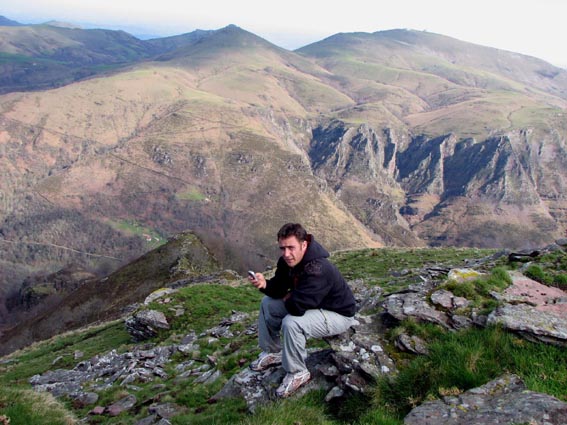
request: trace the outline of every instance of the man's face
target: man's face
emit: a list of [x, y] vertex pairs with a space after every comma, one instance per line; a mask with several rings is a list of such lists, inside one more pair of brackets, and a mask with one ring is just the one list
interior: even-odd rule
[[282, 257], [286, 263], [290, 267], [294, 267], [300, 263], [306, 251], [308, 245], [307, 241], [300, 242], [295, 236], [291, 236], [287, 238], [283, 238], [279, 239], [279, 245]]

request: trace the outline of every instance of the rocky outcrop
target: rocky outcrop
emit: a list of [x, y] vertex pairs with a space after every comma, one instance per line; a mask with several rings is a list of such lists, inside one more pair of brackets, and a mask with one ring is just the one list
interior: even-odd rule
[[425, 192], [433, 194], [441, 195], [445, 192], [444, 169], [446, 159], [454, 154], [457, 141], [453, 135], [443, 136], [428, 140], [425, 136], [420, 136], [415, 139], [413, 148], [399, 153], [397, 159], [397, 179], [408, 193], [414, 193]]
[[129, 333], [132, 337], [134, 341], [143, 341], [151, 338], [157, 336], [159, 329], [169, 329], [169, 324], [164, 314], [161, 312], [153, 310], [148, 310], [144, 309], [136, 312], [133, 316], [128, 317], [125, 321], [125, 325]]
[[488, 318], [487, 324], [499, 324], [509, 330], [517, 333], [530, 341], [541, 342], [567, 347], [567, 320], [565, 314], [567, 310], [567, 302], [563, 308], [564, 312], [562, 317], [555, 314], [543, 311], [538, 311], [528, 304], [521, 304], [515, 305], [509, 304], [505, 304], [492, 312]]
[[[190, 359], [201, 349], [194, 334], [188, 334], [179, 345], [163, 346], [142, 345], [132, 351], [120, 354], [114, 350], [106, 354], [79, 363], [72, 369], [58, 369], [31, 377], [30, 382], [36, 391], [47, 391], [56, 396], [67, 396], [84, 406], [95, 405], [99, 398], [97, 393], [116, 383], [125, 388], [135, 390], [136, 383], [153, 381], [158, 378], [166, 380], [171, 378], [165, 370], [174, 353], [179, 353], [189, 360], [177, 363], [175, 381], [191, 380], [210, 385], [223, 375], [217, 368], [214, 357], [208, 357], [206, 362]], [[396, 369], [394, 363], [385, 352], [380, 336], [376, 331], [378, 316], [358, 316], [359, 324], [353, 327], [349, 333], [328, 339], [330, 348], [311, 351], [306, 362], [313, 377], [312, 381], [298, 392], [298, 396], [314, 389], [323, 389], [328, 392], [327, 400], [343, 397], [351, 392], [364, 392], [379, 375], [393, 373]], [[285, 374], [280, 365], [261, 372], [253, 372], [244, 364], [242, 371], [232, 377], [224, 387], [210, 400], [210, 404], [224, 397], [243, 397], [251, 412], [259, 406], [275, 399], [275, 390]], [[234, 336], [228, 331], [231, 325], [242, 322], [247, 316], [236, 311], [232, 316], [223, 320], [216, 326], [203, 333], [201, 337], [217, 338]], [[93, 407], [91, 414], [112, 416], [134, 407], [137, 399], [132, 395], [112, 405]], [[248, 333], [257, 331], [254, 327], [243, 332]], [[173, 410], [177, 412], [182, 407], [178, 406]]]
[[[567, 293], [560, 289], [543, 285], [517, 272], [510, 272], [512, 283], [503, 293], [492, 292], [491, 296], [503, 303], [487, 316], [480, 315], [473, 309], [466, 309], [471, 303], [465, 298], [456, 296], [448, 290], [442, 289], [438, 290], [430, 284], [414, 285], [400, 293], [396, 293], [386, 296], [382, 304], [386, 317], [400, 322], [406, 319], [437, 324], [448, 330], [457, 330], [475, 325], [482, 326], [497, 324], [532, 341], [548, 343], [567, 347]], [[457, 282], [476, 279], [483, 275], [472, 269], [453, 269], [448, 272], [448, 279]], [[406, 341], [400, 341], [398, 346], [414, 352], [406, 335]], [[462, 311], [469, 311], [465, 316]]]
[[[389, 133], [382, 134], [366, 124], [355, 127], [351, 127], [340, 121], [332, 121], [329, 125], [317, 127], [313, 131], [313, 140], [309, 151], [309, 155], [314, 171], [319, 175], [324, 177], [331, 183], [339, 184], [346, 177], [355, 178], [361, 181], [370, 181], [378, 179], [382, 180], [393, 177], [392, 171], [395, 163], [395, 157], [397, 146], [389, 136]], [[389, 183], [395, 183], [392, 179]]]
[[[133, 352], [119, 353], [115, 350], [89, 360], [80, 362], [72, 369], [58, 369], [39, 375], [34, 375], [29, 381], [36, 391], [47, 391], [56, 396], [68, 395], [72, 398], [86, 399], [83, 386], [89, 382], [90, 391], [95, 393], [111, 386], [116, 382], [123, 386], [136, 382], [148, 382], [153, 380], [157, 377], [167, 378], [167, 374], [164, 369], [165, 364], [169, 362], [171, 356], [175, 351], [175, 347], [170, 346], [162, 347], [149, 347], [139, 346]], [[94, 396], [91, 400], [97, 401]]]
[[513, 283], [503, 294], [494, 293], [493, 296], [504, 303], [489, 315], [487, 324], [498, 324], [511, 331], [515, 332], [532, 341], [548, 343], [560, 346], [567, 346], [567, 293], [560, 289], [543, 285], [516, 272], [511, 272]]
[[394, 294], [387, 297], [384, 302], [383, 306], [387, 314], [400, 321], [404, 320], [410, 317], [414, 318], [422, 322], [430, 322], [441, 326], [446, 329], [450, 329], [449, 322], [449, 314], [438, 310], [430, 304], [422, 293], [404, 293], [402, 294]]
[[307, 152], [315, 175], [325, 180], [342, 201], [357, 218], [361, 222], [382, 238], [388, 244], [415, 246], [422, 245], [421, 241], [410, 230], [408, 224], [399, 213], [402, 189], [395, 179], [396, 167], [396, 156], [401, 136], [397, 136], [390, 127], [379, 130], [367, 124], [351, 125], [339, 120], [332, 120], [313, 129], [312, 141]]
[[469, 390], [457, 396], [448, 396], [440, 400], [428, 401], [413, 409], [404, 419], [404, 425], [459, 425], [504, 424], [562, 425], [567, 424], [567, 404], [551, 396], [527, 390], [524, 383], [517, 375], [505, 375], [480, 387]]
[[[298, 397], [314, 389], [321, 389], [327, 391], [326, 400], [340, 399], [348, 394], [365, 392], [371, 383], [381, 376], [395, 373], [396, 368], [395, 364], [385, 351], [383, 338], [378, 330], [380, 320], [378, 315], [373, 316], [357, 315], [358, 324], [352, 327], [347, 333], [326, 339], [331, 348], [320, 350], [312, 350], [307, 359], [306, 364], [312, 376], [311, 381], [297, 392]], [[255, 372], [247, 368], [232, 377], [219, 393], [214, 396], [213, 400], [230, 397], [241, 397], [245, 399], [249, 410], [253, 412], [258, 406], [276, 399], [275, 390], [281, 382], [285, 373], [281, 366], [275, 366], [261, 372]]]

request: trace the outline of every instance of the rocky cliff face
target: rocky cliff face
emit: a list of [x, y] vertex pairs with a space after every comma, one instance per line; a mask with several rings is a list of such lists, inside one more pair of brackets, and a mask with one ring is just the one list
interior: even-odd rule
[[[524, 235], [524, 244], [529, 246], [551, 240], [563, 230], [564, 220], [558, 212], [567, 201], [563, 194], [565, 178], [562, 171], [567, 165], [565, 144], [550, 134], [540, 140], [532, 138], [529, 131], [519, 131], [479, 141], [472, 138], [460, 140], [453, 134], [431, 138], [405, 136], [411, 140], [405, 148], [385, 130], [379, 131], [367, 125], [349, 125], [340, 121], [335, 121], [314, 129], [309, 154], [315, 173], [326, 180], [342, 200], [354, 210], [359, 219], [379, 233], [387, 228], [395, 234], [397, 242], [401, 241], [408, 228], [417, 236], [431, 243], [449, 244], [470, 243], [470, 239], [463, 237], [473, 223], [484, 226], [483, 235], [474, 239], [475, 245], [487, 247], [500, 246], [510, 241], [505, 234], [513, 224], [514, 232]], [[370, 221], [363, 211], [369, 206], [379, 218]], [[449, 210], [456, 212], [463, 208], [467, 211], [453, 217], [453, 223], [447, 223]], [[444, 225], [432, 228], [436, 217], [443, 217]], [[516, 214], [523, 218], [514, 224], [508, 219]], [[360, 195], [374, 190], [374, 198]], [[549, 169], [557, 170], [553, 178], [549, 176]], [[556, 156], [550, 157], [548, 151], [554, 151]], [[507, 219], [500, 222], [499, 215]]]
[[366, 124], [352, 126], [340, 121], [336, 120], [314, 128], [312, 141], [309, 147], [309, 156], [314, 173], [325, 180], [338, 196], [360, 221], [382, 237], [387, 244], [420, 245], [420, 240], [411, 232], [407, 223], [398, 212], [400, 205], [404, 202], [403, 187], [395, 180], [396, 166], [396, 153], [399, 145], [389, 129], [378, 131]]

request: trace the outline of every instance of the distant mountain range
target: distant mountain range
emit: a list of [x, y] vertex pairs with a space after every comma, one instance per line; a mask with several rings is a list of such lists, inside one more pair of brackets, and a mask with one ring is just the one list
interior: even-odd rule
[[463, 246], [523, 248], [543, 245], [564, 234], [567, 226], [567, 72], [536, 58], [467, 43], [441, 35], [409, 30], [338, 34], [293, 52], [276, 46], [236, 26], [144, 41], [121, 31], [79, 29], [48, 25], [3, 24], [0, 28], [0, 151], [2, 162], [0, 185], [1, 298], [17, 291], [25, 276], [52, 273], [72, 263], [104, 275], [182, 231], [195, 231], [223, 266], [238, 269], [267, 267], [275, 256], [275, 232], [286, 221], [302, 221], [330, 250], [388, 245], [407, 246]]

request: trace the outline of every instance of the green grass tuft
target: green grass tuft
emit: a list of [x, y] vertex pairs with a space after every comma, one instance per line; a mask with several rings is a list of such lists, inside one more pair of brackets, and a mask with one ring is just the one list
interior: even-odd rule
[[294, 398], [287, 400], [279, 401], [272, 405], [259, 408], [252, 417], [244, 419], [240, 424], [247, 425], [271, 425], [275, 424], [282, 425], [295, 425], [299, 424], [320, 425], [329, 425], [337, 423], [331, 418], [326, 410], [324, 400], [325, 393], [320, 391], [314, 391], [309, 393], [301, 398]]
[[466, 298], [472, 302], [468, 309], [474, 308], [479, 309], [482, 314], [486, 314], [498, 307], [498, 303], [491, 294], [491, 292], [501, 292], [512, 283], [512, 279], [506, 270], [502, 267], [497, 267], [492, 270], [490, 274], [477, 279], [463, 282], [458, 282], [450, 280], [439, 287], [450, 291], [457, 296]]
[[530, 390], [546, 393], [567, 401], [567, 361], [561, 347], [527, 342], [497, 327], [490, 327], [485, 329], [471, 329], [456, 333], [443, 333], [435, 335], [429, 346], [429, 355], [416, 357], [400, 370], [395, 378], [384, 378], [379, 381], [374, 396], [373, 404], [375, 409], [394, 419], [405, 416], [411, 409], [426, 400], [437, 398], [450, 392], [454, 394], [482, 385], [506, 372], [516, 373], [523, 379]]
[[8, 422], [0, 422], [12, 425], [71, 425], [78, 422], [74, 416], [58, 401], [50, 393], [38, 393], [31, 390], [24, 390], [11, 388], [3, 385], [0, 388], [0, 420], [4, 415]]

